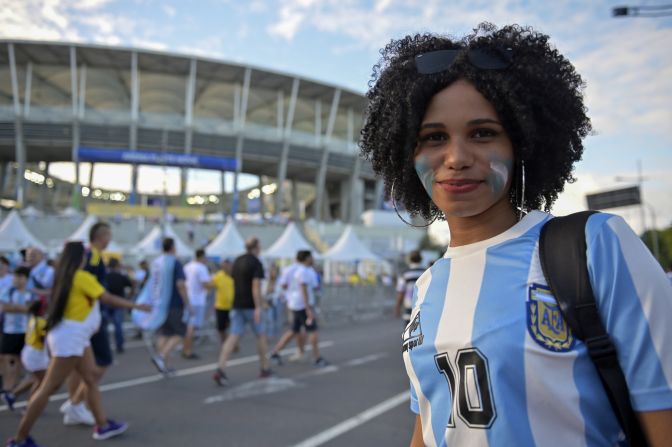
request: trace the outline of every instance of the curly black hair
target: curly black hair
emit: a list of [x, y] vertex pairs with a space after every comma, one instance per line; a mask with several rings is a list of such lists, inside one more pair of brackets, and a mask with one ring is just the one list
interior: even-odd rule
[[[431, 201], [416, 173], [413, 160], [419, 130], [426, 108], [434, 95], [458, 79], [467, 80], [493, 105], [513, 145], [515, 162], [514, 183], [508, 195], [512, 205], [516, 206], [516, 192], [521, 186], [520, 162], [525, 161], [525, 208], [549, 210], [566, 183], [574, 181], [572, 174], [574, 162], [580, 160], [583, 150], [582, 140], [592, 129], [583, 101], [584, 82], [569, 61], [548, 43], [549, 37], [530, 28], [512, 25], [498, 29], [490, 23], [481, 23], [472, 33], [459, 39], [433, 34], [418, 34], [391, 41], [381, 52], [381, 60], [374, 66], [367, 96], [369, 103], [360, 141], [361, 155], [372, 162], [373, 170], [384, 179], [386, 193], [404, 206], [413, 215], [420, 215], [426, 219], [443, 218], [443, 214]], [[447, 70], [433, 74], [418, 74], [415, 63], [415, 55], [442, 49], [464, 49]], [[511, 65], [503, 69], [480, 69], [471, 64], [465, 56], [466, 51], [478, 48], [512, 49]]]

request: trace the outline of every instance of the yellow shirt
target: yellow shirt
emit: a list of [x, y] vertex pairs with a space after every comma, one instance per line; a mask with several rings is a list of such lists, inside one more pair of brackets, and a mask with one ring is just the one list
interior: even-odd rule
[[215, 309], [222, 310], [229, 310], [232, 308], [234, 296], [234, 285], [233, 278], [220, 269], [213, 277], [213, 282], [216, 288]]
[[25, 343], [35, 349], [40, 351], [44, 349], [44, 340], [46, 336], [46, 319], [39, 317], [31, 316], [29, 320], [25, 337]]
[[94, 302], [106, 291], [103, 287], [91, 273], [83, 270], [77, 270], [74, 276], [71, 289], [68, 298], [63, 318], [76, 321], [84, 321], [87, 317], [93, 308]]

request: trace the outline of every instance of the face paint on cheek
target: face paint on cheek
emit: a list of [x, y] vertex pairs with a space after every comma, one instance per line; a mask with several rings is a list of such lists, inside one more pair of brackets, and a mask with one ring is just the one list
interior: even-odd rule
[[492, 192], [493, 196], [499, 196], [505, 189], [511, 173], [513, 163], [512, 160], [503, 160], [495, 159], [490, 162], [491, 173], [487, 176], [486, 181]]
[[416, 158], [414, 165], [415, 165], [415, 170], [429, 197], [432, 198], [432, 191], [434, 180], [434, 172], [428, 157], [425, 154]]

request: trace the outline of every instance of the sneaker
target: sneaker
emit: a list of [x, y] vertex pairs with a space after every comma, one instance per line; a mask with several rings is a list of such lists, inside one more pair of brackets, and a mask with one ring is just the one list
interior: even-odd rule
[[91, 426], [95, 425], [95, 419], [92, 413], [86, 406], [84, 402], [77, 404], [71, 404], [70, 406], [64, 414], [63, 423], [65, 425], [87, 425]]
[[164, 374], [166, 370], [166, 366], [164, 361], [162, 357], [158, 355], [151, 355], [151, 360], [154, 365], [160, 373]]
[[219, 387], [220, 386], [226, 386], [230, 383], [224, 371], [218, 368], [213, 375], [213, 379]]
[[59, 411], [59, 412], [65, 414], [68, 410], [68, 409], [72, 404], [72, 402], [68, 399], [60, 406]]
[[283, 362], [281, 357], [278, 353], [274, 353], [270, 356], [270, 360], [277, 366], [282, 366], [283, 364]]
[[259, 378], [262, 379], [269, 378], [273, 376], [273, 371], [269, 369], [263, 369], [260, 371]]
[[314, 361], [314, 366], [319, 368], [329, 366], [327, 365], [331, 364], [322, 357], [320, 357]]
[[95, 427], [92, 435], [93, 439], [98, 440], [103, 440], [108, 439], [121, 434], [127, 430], [128, 424], [124, 422], [118, 423], [112, 420], [107, 419], [107, 425], [102, 427], [98, 426]]
[[17, 441], [13, 438], [8, 440], [6, 446], [7, 447], [40, 447], [35, 442], [33, 438], [29, 436], [24, 440], [22, 441]]
[[12, 392], [8, 391], [3, 391], [2, 394], [5, 402], [10, 411], [14, 411], [14, 404], [16, 401], [16, 397]]
[[288, 360], [291, 362], [303, 362], [305, 359], [305, 355], [304, 353], [296, 352], [296, 353], [289, 357]]

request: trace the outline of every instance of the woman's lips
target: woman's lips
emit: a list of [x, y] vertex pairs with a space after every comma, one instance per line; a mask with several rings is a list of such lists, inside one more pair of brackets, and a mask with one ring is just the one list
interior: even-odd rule
[[447, 180], [443, 181], [437, 182], [438, 186], [443, 190], [450, 193], [456, 193], [458, 194], [471, 192], [478, 188], [478, 186], [483, 182], [476, 180]]

